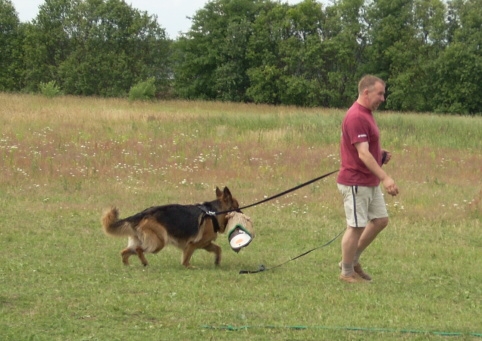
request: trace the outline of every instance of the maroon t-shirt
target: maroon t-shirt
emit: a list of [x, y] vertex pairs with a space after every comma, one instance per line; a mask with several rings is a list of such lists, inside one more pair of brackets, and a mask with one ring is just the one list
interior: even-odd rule
[[359, 102], [355, 102], [345, 116], [342, 125], [342, 133], [340, 146], [341, 162], [341, 167], [338, 175], [337, 182], [344, 185], [351, 186], [359, 185], [360, 186], [378, 186], [380, 181], [365, 165], [358, 156], [358, 152], [355, 146], [356, 143], [365, 142], [369, 142], [369, 151], [381, 166], [381, 149], [379, 137], [379, 130], [371, 111], [358, 103]]

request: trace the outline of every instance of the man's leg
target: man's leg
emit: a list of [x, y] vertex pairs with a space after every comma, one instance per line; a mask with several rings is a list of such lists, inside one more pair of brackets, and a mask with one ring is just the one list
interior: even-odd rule
[[348, 226], [343, 236], [341, 244], [342, 252], [342, 275], [347, 276], [352, 275], [354, 271], [353, 269], [355, 254], [359, 245], [359, 241], [362, 235], [365, 228], [356, 228]]
[[354, 256], [353, 267], [354, 271], [364, 279], [368, 281], [372, 279], [370, 275], [364, 272], [360, 264], [359, 259], [361, 254], [373, 241], [382, 230], [387, 226], [388, 222], [388, 218], [379, 218], [370, 221], [365, 228], [358, 242], [358, 246]]
[[348, 225], [341, 242], [342, 256], [342, 260], [340, 264], [341, 270], [340, 279], [346, 282], [352, 283], [366, 281], [356, 273], [354, 269], [354, 260], [356, 252], [358, 248], [359, 241], [368, 220], [368, 198], [364, 198], [364, 195], [360, 196], [361, 192], [366, 193], [366, 188], [363, 188], [360, 192], [358, 186], [346, 186], [338, 184], [338, 188], [343, 195], [346, 221]]
[[354, 255], [355, 264], [357, 263], [360, 255], [373, 241], [377, 236], [388, 224], [389, 219], [386, 217], [384, 218], [379, 218], [371, 220], [363, 230], [363, 232], [358, 240], [357, 249]]
[[384, 198], [379, 186], [377, 187], [371, 188], [370, 198], [371, 197], [368, 209], [368, 215], [369, 219], [363, 232], [360, 238], [357, 246], [357, 250], [355, 254], [354, 261], [354, 265], [357, 265], [359, 262], [359, 258], [362, 253], [374, 240], [377, 236], [388, 224], [388, 215]]

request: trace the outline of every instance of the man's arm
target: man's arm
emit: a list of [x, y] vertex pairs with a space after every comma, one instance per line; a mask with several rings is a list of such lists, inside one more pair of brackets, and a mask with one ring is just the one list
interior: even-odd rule
[[358, 152], [358, 156], [368, 169], [379, 178], [383, 185], [387, 193], [393, 196], [397, 195], [399, 191], [397, 186], [394, 181], [382, 168], [378, 163], [373, 156], [369, 151], [369, 142], [361, 142], [354, 144]]

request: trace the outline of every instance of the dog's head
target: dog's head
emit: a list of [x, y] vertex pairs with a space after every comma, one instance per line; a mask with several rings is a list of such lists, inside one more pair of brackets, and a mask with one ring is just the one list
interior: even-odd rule
[[[239, 210], [239, 203], [232, 195], [228, 187], [224, 187], [223, 191], [220, 190], [218, 186], [216, 189], [217, 203], [219, 204], [218, 211], [224, 211]], [[220, 227], [221, 227], [220, 231], [222, 234], [225, 230], [227, 222], [226, 215], [227, 214], [223, 214], [218, 216], [219, 217]]]
[[223, 191], [220, 190], [219, 187], [216, 187], [216, 194], [218, 201], [219, 199], [220, 207], [220, 211], [236, 210], [239, 209], [239, 204], [237, 200], [233, 197], [228, 187], [224, 187]]

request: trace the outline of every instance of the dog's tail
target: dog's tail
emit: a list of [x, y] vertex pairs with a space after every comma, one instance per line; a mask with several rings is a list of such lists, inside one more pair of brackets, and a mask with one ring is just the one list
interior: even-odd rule
[[136, 235], [134, 226], [129, 222], [125, 220], [119, 220], [119, 212], [116, 207], [112, 207], [106, 210], [105, 210], [102, 216], [101, 221], [103, 229], [105, 234], [109, 235], [118, 236], [134, 236]]

